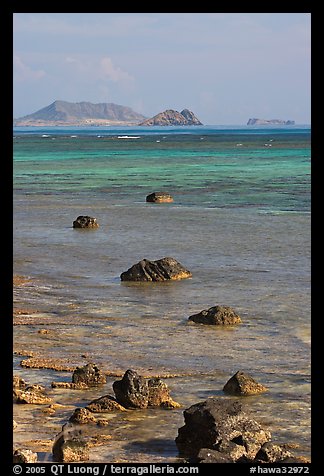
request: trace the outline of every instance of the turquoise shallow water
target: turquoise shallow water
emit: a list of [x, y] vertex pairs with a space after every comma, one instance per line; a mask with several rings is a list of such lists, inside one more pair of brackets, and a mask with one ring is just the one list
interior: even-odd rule
[[[306, 128], [265, 129], [198, 127], [199, 128], [49, 129], [14, 130], [14, 274], [32, 277], [32, 284], [21, 287], [14, 295], [15, 305], [42, 312], [52, 335], [41, 338], [36, 326], [15, 326], [14, 343], [16, 348], [37, 349], [42, 355], [76, 357], [86, 353], [98, 364], [109, 368], [126, 370], [130, 368], [184, 375], [172, 381], [173, 397], [187, 406], [214, 394], [223, 397], [222, 387], [237, 370], [245, 370], [269, 388], [268, 394], [250, 400], [251, 409], [269, 425], [277, 440], [300, 444], [299, 453], [309, 457], [310, 450], [310, 130]], [[156, 259], [172, 255], [193, 273], [193, 278], [178, 282], [137, 285], [120, 282], [120, 274], [142, 258]], [[143, 439], [144, 457], [153, 458], [155, 443], [151, 441], [157, 418], [162, 422], [161, 441], [167, 441], [157, 453], [164, 462], [176, 457], [174, 442], [177, 427], [182, 425], [182, 409], [172, 416], [163, 413], [149, 419], [143, 436], [143, 424], [135, 420], [127, 426], [129, 439]], [[230, 305], [242, 316], [243, 324], [229, 330], [188, 324], [188, 316], [217, 304]], [[93, 231], [76, 230], [72, 228], [73, 219], [82, 214], [96, 217], [101, 227]], [[172, 204], [155, 205], [144, 202], [147, 194], [160, 190], [169, 192], [175, 198]], [[118, 445], [114, 449], [116, 458], [134, 458], [134, 446]], [[37, 378], [46, 382], [52, 371], [42, 371]], [[20, 418], [28, 420], [28, 411], [20, 409]], [[101, 460], [103, 453], [93, 452], [93, 460]], [[15, 370], [23, 374], [19, 361], [15, 359]], [[18, 438], [27, 437], [26, 429]]]
[[166, 189], [177, 195], [177, 204], [216, 207], [241, 206], [254, 206], [269, 209], [302, 211], [309, 210], [309, 176], [310, 170], [309, 131], [281, 133], [270, 131], [264, 133], [231, 131], [217, 131], [201, 128], [199, 134], [179, 133], [179, 129], [163, 134], [149, 134], [137, 135], [130, 133], [120, 135], [106, 134], [99, 129], [98, 134], [86, 135], [86, 132], [55, 134], [55, 129], [51, 134], [25, 135], [16, 135], [14, 140], [16, 188], [32, 193], [43, 191], [66, 193], [79, 193], [92, 191], [120, 200], [124, 197], [141, 201], [147, 190]]

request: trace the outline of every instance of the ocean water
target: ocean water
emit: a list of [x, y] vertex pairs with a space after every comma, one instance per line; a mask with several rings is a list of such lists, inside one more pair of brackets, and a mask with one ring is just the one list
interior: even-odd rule
[[[14, 129], [14, 273], [31, 279], [14, 291], [14, 307], [30, 310], [31, 324], [14, 326], [14, 347], [16, 351], [31, 350], [43, 357], [96, 363], [104, 369], [120, 375], [131, 367], [144, 375], [164, 375], [174, 399], [183, 405], [182, 409], [169, 411], [154, 409], [136, 411], [112, 418], [110, 426], [99, 431], [114, 435], [109, 444], [91, 449], [92, 461], [177, 461], [177, 450], [174, 441], [179, 427], [183, 425], [183, 409], [208, 397], [233, 398], [223, 394], [222, 387], [237, 370], [244, 370], [269, 389], [265, 394], [242, 399], [256, 419], [270, 429], [274, 441], [296, 444], [295, 453], [310, 458], [310, 153], [310, 127], [262, 128], [202, 126], [174, 128], [29, 128]], [[113, 376], [104, 387], [84, 392], [48, 389], [55, 402], [71, 405], [46, 419], [37, 406], [15, 405], [14, 416], [19, 425], [14, 434], [14, 442], [19, 446], [36, 439], [52, 439], [71, 413], [71, 406], [84, 406], [92, 399], [112, 392]], [[192, 272], [192, 279], [165, 283], [126, 283], [120, 281], [120, 274], [143, 258], [154, 260], [171, 255]], [[189, 324], [188, 316], [216, 305], [230, 305], [242, 318], [242, 324], [228, 328]], [[44, 370], [26, 369], [20, 366], [21, 357], [14, 356], [14, 370], [29, 382], [49, 385], [52, 380], [71, 380], [71, 374]], [[95, 230], [73, 230], [72, 223], [80, 214], [96, 217], [100, 227]], [[175, 201], [169, 204], [146, 204], [145, 197], [153, 191], [167, 191]], [[49, 333], [42, 335], [37, 331], [45, 326]], [[42, 458], [50, 458], [50, 451], [45, 450]]]

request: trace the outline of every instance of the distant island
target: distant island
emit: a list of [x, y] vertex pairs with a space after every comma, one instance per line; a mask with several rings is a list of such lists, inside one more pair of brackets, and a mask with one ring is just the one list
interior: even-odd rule
[[75, 103], [57, 100], [51, 104], [33, 113], [14, 120], [14, 126], [44, 126], [75, 125], [79, 126], [126, 125], [136, 125], [145, 119], [145, 116], [134, 111], [130, 108], [112, 103], [102, 103], [94, 104], [90, 102], [81, 102]]
[[247, 123], [247, 125], [294, 125], [295, 123], [295, 121], [290, 120], [270, 119], [270, 120], [255, 118], [250, 118]]
[[175, 126], [184, 125], [202, 125], [198, 118], [194, 115], [195, 114], [187, 109], [184, 109], [180, 112], [170, 109], [160, 113], [149, 119], [145, 120], [137, 125], [144, 126], [170, 126], [177, 125]]
[[100, 103], [96, 104], [89, 102], [80, 102], [76, 103], [59, 100], [56, 100], [51, 104], [33, 113], [13, 120], [13, 126], [37, 126], [41, 127], [52, 126], [125, 126], [129, 125], [150, 126], [197, 125], [203, 125], [192, 112], [185, 108], [180, 112], [170, 109], [160, 113], [148, 119], [143, 115], [136, 112], [129, 107], [119, 105], [112, 103]]

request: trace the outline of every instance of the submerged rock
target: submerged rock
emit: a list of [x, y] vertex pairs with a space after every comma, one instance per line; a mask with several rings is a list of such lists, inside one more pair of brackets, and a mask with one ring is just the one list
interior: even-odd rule
[[204, 448], [217, 451], [234, 462], [242, 458], [248, 461], [253, 460], [262, 445], [270, 440], [271, 436], [270, 432], [262, 428], [260, 424], [248, 416], [242, 409], [241, 403], [237, 401], [231, 401], [213, 398], [210, 398], [205, 401], [195, 404], [184, 411], [185, 425], [178, 430], [178, 435], [175, 440], [181, 457], [197, 458], [200, 451]]
[[192, 273], [182, 266], [176, 259], [170, 257], [166, 257], [155, 261], [151, 261], [147, 259], [142, 260], [120, 275], [122, 281], [133, 281], [150, 282], [157, 281], [178, 280], [192, 277]]
[[223, 391], [229, 394], [234, 395], [242, 396], [255, 395], [267, 391], [267, 388], [255, 381], [251, 376], [247, 374], [242, 371], [238, 371], [233, 375], [223, 387]]
[[73, 228], [98, 228], [99, 226], [98, 222], [97, 222], [96, 218], [95, 218], [88, 216], [78, 216], [76, 220], [74, 221], [73, 222]]
[[189, 316], [188, 320], [197, 323], [205, 324], [210, 325], [231, 325], [238, 324], [242, 322], [240, 316], [236, 314], [236, 313], [231, 307], [227, 306], [221, 306], [217, 305], [208, 309], [209, 310], [204, 310], [197, 314]]
[[173, 198], [169, 193], [163, 192], [153, 192], [146, 197], [146, 202], [157, 203], [169, 203], [173, 202]]
[[170, 391], [165, 383], [158, 378], [154, 378], [147, 380], [143, 377], [139, 375], [136, 371], [129, 369], [125, 373], [122, 379], [113, 383], [113, 387], [116, 397], [117, 402], [127, 408], [146, 408], [150, 406], [169, 408], [177, 408], [181, 406], [170, 397]]

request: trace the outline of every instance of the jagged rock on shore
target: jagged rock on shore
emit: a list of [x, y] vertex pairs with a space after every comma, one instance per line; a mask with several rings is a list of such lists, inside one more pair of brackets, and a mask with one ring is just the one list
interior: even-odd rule
[[211, 325], [232, 325], [241, 323], [242, 321], [240, 317], [231, 307], [227, 306], [221, 306], [217, 305], [206, 310], [202, 310], [200, 313], [192, 315], [187, 319], [196, 323]]
[[172, 196], [168, 193], [164, 192], [154, 192], [146, 196], [146, 202], [153, 203], [171, 203], [174, 201]]
[[185, 425], [178, 430], [178, 435], [175, 440], [180, 456], [187, 458], [190, 462], [199, 463], [298, 463], [310, 463], [303, 457], [294, 456], [287, 448], [287, 444], [279, 445], [271, 441], [271, 433], [254, 420], [243, 409], [239, 401], [210, 398], [205, 401], [193, 405], [184, 411]]
[[170, 392], [167, 385], [158, 378], [155, 378], [147, 380], [132, 369], [128, 369], [121, 380], [115, 381], [113, 384], [113, 389], [115, 393], [117, 402], [124, 406], [126, 408], [146, 408], [150, 406], [168, 408], [177, 408], [181, 406], [170, 397]]
[[242, 371], [238, 371], [233, 375], [223, 387], [223, 391], [231, 395], [240, 396], [246, 396], [259, 394], [267, 391], [267, 388], [261, 384], [257, 382], [248, 374]]
[[170, 257], [166, 257], [155, 261], [151, 261], [147, 259], [144, 259], [134, 265], [126, 271], [122, 273], [120, 277], [122, 281], [132, 281], [151, 282], [186, 279], [192, 277], [192, 273], [188, 270], [180, 263], [175, 259]]
[[147, 408], [148, 404], [148, 394], [149, 394], [147, 382], [142, 376], [138, 375], [136, 371], [129, 369], [125, 373], [122, 379], [114, 382], [113, 385], [113, 389], [115, 393], [117, 402], [124, 406], [126, 408]]
[[213, 398], [207, 400], [193, 405], [184, 411], [185, 425], [178, 430], [178, 435], [175, 440], [179, 451], [179, 455], [183, 457], [196, 458], [201, 449], [205, 448], [218, 451], [234, 462], [243, 457], [247, 460], [253, 460], [263, 444], [267, 442], [271, 439], [271, 435], [269, 431], [263, 429], [261, 425], [246, 414], [242, 409], [241, 403], [237, 401], [231, 401]]

